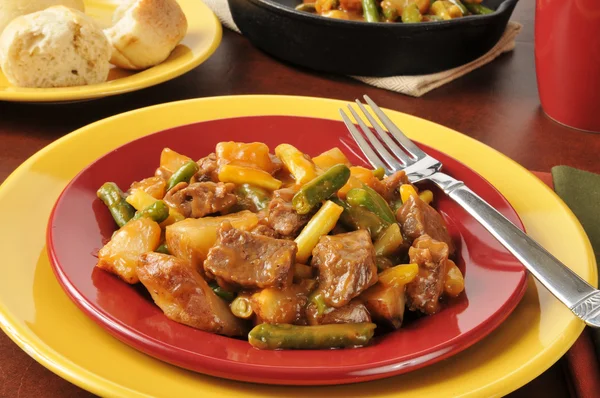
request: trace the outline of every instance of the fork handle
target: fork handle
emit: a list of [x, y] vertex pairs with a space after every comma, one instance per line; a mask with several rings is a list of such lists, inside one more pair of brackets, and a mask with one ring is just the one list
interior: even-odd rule
[[600, 291], [590, 285], [552, 255], [534, 240], [527, 235], [470, 189], [461, 181], [455, 179], [441, 172], [436, 172], [428, 178], [441, 188], [447, 195], [461, 206], [480, 223], [532, 273], [550, 292], [590, 326], [600, 327]]

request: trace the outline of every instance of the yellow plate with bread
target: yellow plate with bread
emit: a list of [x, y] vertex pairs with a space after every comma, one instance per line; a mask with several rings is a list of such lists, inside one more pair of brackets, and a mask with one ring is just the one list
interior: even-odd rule
[[206, 60], [220, 44], [222, 31], [220, 23], [212, 11], [199, 0], [6, 0], [0, 6], [0, 101], [29, 102], [61, 102], [94, 99], [138, 90], [164, 82], [186, 73]]

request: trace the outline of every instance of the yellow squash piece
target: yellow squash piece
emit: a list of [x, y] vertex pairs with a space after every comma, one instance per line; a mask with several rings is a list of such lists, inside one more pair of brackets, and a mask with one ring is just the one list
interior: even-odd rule
[[[157, 199], [148, 193], [140, 189], [132, 189], [130, 195], [125, 199], [131, 205], [138, 211], [142, 210], [156, 202], [159, 199]], [[166, 220], [161, 223], [161, 228], [179, 221], [183, 220], [185, 217], [174, 208], [169, 207], [169, 216]]]
[[144, 253], [153, 251], [160, 245], [161, 231], [160, 226], [155, 222], [149, 218], [140, 218], [140, 219], [129, 222], [117, 231], [106, 245], [99, 251], [97, 267], [101, 268], [118, 276], [127, 283], [134, 284], [139, 281], [136, 271], [139, 256]]
[[218, 175], [219, 180], [222, 182], [230, 182], [238, 185], [247, 184], [256, 186], [270, 190], [276, 190], [280, 188], [283, 183], [271, 176], [268, 172], [253, 168], [229, 164], [221, 166]]
[[297, 262], [305, 264], [311, 255], [321, 236], [327, 235], [332, 230], [336, 224], [343, 211], [342, 207], [330, 201], [326, 201], [324, 204], [311, 219], [295, 240], [298, 246], [298, 251], [296, 257]]
[[419, 271], [419, 267], [418, 264], [412, 263], [410, 264], [403, 264], [392, 267], [385, 270], [378, 275], [379, 281], [382, 284], [386, 286], [403, 286], [413, 281]]
[[281, 144], [274, 149], [277, 156], [283, 163], [294, 177], [297, 185], [302, 185], [312, 180], [317, 177], [316, 168], [314, 163], [306, 157], [303, 153], [293, 146], [288, 144]]
[[433, 195], [432, 191], [428, 190], [424, 190], [419, 193], [419, 196], [425, 203], [430, 204], [432, 203], [433, 199]]
[[406, 203], [412, 195], [413, 196], [418, 196], [418, 194], [415, 188], [410, 184], [402, 184], [399, 190], [401, 198], [402, 203]]

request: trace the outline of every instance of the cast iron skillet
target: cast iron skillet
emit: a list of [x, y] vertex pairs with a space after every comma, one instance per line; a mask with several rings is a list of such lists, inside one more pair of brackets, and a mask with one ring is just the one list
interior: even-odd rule
[[501, 37], [518, 0], [483, 0], [486, 6], [495, 10], [494, 14], [463, 17], [454, 20], [413, 24], [393, 23], [371, 23], [331, 19], [293, 9], [302, 0], [228, 0], [234, 21], [241, 31], [254, 45], [277, 58], [301, 66], [320, 71], [350, 75], [381, 76], [427, 74], [441, 71], [467, 63], [482, 55], [493, 47]]

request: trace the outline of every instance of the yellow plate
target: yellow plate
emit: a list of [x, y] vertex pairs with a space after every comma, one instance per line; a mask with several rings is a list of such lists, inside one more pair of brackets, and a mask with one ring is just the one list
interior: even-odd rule
[[[227, 381], [183, 370], [151, 358], [119, 342], [95, 324], [68, 299], [53, 276], [45, 251], [45, 227], [51, 208], [63, 188], [81, 169], [100, 156], [133, 139], [174, 126], [213, 119], [255, 115], [297, 115], [339, 120], [338, 109], [346, 104], [339, 101], [310, 98], [273, 96], [241, 96], [199, 99], [160, 105], [123, 114], [92, 124], [62, 138], [39, 152], [17, 169], [0, 188], [0, 254], [0, 323], [5, 332], [20, 346], [39, 362], [66, 379], [101, 396], [213, 397], [298, 397], [313, 396], [346, 397], [354, 396], [381, 397], [500, 396], [518, 388], [538, 376], [562, 356], [580, 334], [584, 325], [544, 289], [531, 280], [525, 297], [510, 317], [484, 340], [450, 359], [414, 372], [383, 380], [354, 385], [327, 387], [276, 387]], [[495, 185], [514, 206], [532, 236], [587, 281], [595, 285], [597, 281], [595, 261], [589, 242], [579, 223], [560, 199], [539, 180], [520, 166], [496, 151], [464, 135], [424, 120], [392, 111], [389, 115], [409, 136], [461, 160]]]
[[[59, 88], [21, 88], [10, 85], [0, 69], [0, 101], [29, 102], [59, 102], [84, 100], [104, 97], [138, 90], [164, 82], [184, 74], [199, 65], [211, 56], [220, 44], [222, 33], [221, 24], [211, 10], [201, 0], [177, 0], [186, 15], [188, 23], [187, 35], [164, 62], [156, 66], [140, 72], [127, 71], [114, 67], [110, 71], [107, 82], [93, 85]], [[84, 0], [87, 15], [91, 16], [104, 28], [110, 25], [113, 11], [121, 0]]]

